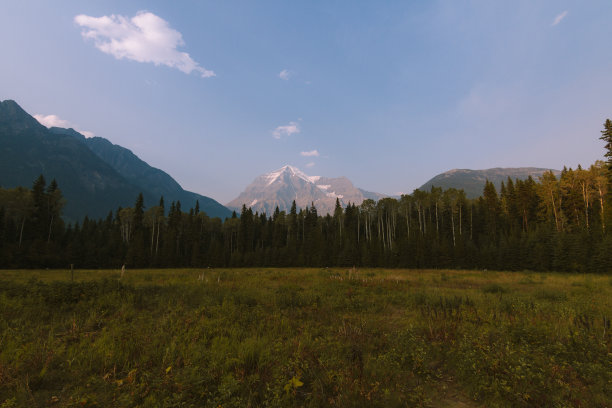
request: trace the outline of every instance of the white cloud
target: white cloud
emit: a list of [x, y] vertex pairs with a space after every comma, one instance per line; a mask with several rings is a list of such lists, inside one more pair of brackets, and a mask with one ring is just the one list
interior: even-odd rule
[[92, 132], [78, 129], [78, 127], [70, 122], [70, 121], [59, 118], [57, 115], [47, 115], [35, 114], [34, 117], [37, 121], [43, 125], [48, 128], [54, 127], [67, 128], [72, 128], [83, 135], [88, 138], [94, 137], [96, 135]]
[[284, 69], [278, 74], [279, 78], [286, 81], [289, 80], [290, 76], [292, 75], [291, 71], [287, 70], [288, 69]]
[[78, 132], [82, 134], [87, 138], [91, 138], [95, 136], [96, 135], [92, 132], [91, 131], [77, 130]]
[[171, 28], [167, 22], [153, 13], [141, 11], [129, 20], [126, 16], [116, 15], [94, 17], [83, 15], [78, 15], [74, 18], [74, 22], [83, 28], [82, 36], [87, 39], [92, 39], [98, 49], [119, 59], [125, 58], [133, 61], [169, 66], [188, 74], [195, 71], [205, 78], [216, 76], [213, 71], [205, 69], [192, 59], [188, 53], [177, 50], [177, 47], [185, 45], [181, 33]]
[[551, 26], [555, 26], [559, 24], [568, 14], [568, 11], [566, 10], [556, 16]]
[[318, 157], [319, 155], [319, 154], [318, 150], [313, 150], [311, 151], [304, 151], [300, 153], [301, 156], [310, 157]]
[[309, 168], [313, 167], [314, 165], [315, 167], [315, 163], [314, 162], [310, 162], [305, 165], [305, 166]]
[[274, 138], [279, 139], [284, 136], [291, 136], [292, 134], [296, 134], [300, 133], [300, 130], [297, 122], [296, 122], [291, 121], [288, 125], [282, 126], [278, 126], [272, 133]]
[[69, 121], [62, 119], [55, 115], [47, 115], [35, 114], [34, 117], [40, 123], [48, 128], [53, 127], [59, 127], [66, 128], [73, 127]]

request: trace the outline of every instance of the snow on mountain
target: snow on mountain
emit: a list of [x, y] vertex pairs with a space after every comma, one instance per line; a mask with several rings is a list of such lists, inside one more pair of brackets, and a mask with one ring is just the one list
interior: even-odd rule
[[244, 204], [255, 211], [272, 214], [278, 205], [279, 210], [288, 212], [294, 199], [298, 208], [309, 207], [314, 204], [319, 214], [333, 213], [337, 198], [344, 207], [350, 203], [360, 204], [366, 199], [373, 195], [383, 197], [379, 194], [366, 192], [355, 187], [346, 177], [332, 178], [317, 176], [309, 176], [294, 166], [286, 165], [279, 169], [259, 176], [235, 199], [228, 203], [228, 207], [239, 210]]
[[280, 169], [264, 175], [269, 185], [273, 183], [280, 178], [283, 174], [288, 173], [292, 176], [294, 176], [308, 182], [314, 183], [321, 177], [317, 176], [310, 177], [295, 167], [287, 165]]

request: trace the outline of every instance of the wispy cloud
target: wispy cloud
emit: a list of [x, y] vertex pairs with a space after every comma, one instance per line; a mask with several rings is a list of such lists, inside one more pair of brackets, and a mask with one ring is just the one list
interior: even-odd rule
[[215, 73], [202, 67], [192, 59], [189, 54], [178, 50], [179, 46], [185, 45], [181, 33], [175, 30], [163, 19], [153, 13], [141, 11], [131, 18], [119, 15], [96, 17], [84, 15], [77, 15], [74, 19], [75, 23], [83, 28], [82, 34], [84, 38], [93, 40], [96, 48], [119, 59], [127, 59], [145, 63], [152, 63], [156, 65], [165, 65], [179, 70], [188, 74], [195, 71], [205, 78], [214, 77]]
[[319, 155], [319, 154], [318, 150], [313, 150], [311, 151], [303, 151], [299, 154], [302, 156], [309, 157], [318, 157]]
[[555, 26], [559, 24], [568, 14], [568, 11], [566, 10], [556, 16], [551, 26]]
[[288, 125], [276, 127], [272, 133], [274, 138], [279, 139], [280, 139], [284, 136], [290, 136], [294, 134], [300, 133], [300, 129], [297, 122], [296, 122], [291, 121]]
[[67, 128], [72, 128], [82, 134], [86, 137], [90, 138], [96, 135], [92, 132], [79, 129], [76, 125], [67, 120], [59, 118], [57, 115], [49, 115], [35, 114], [34, 117], [37, 121], [48, 128], [54, 127]]
[[292, 75], [292, 72], [286, 69], [283, 69], [278, 75], [279, 78], [286, 81], [289, 80]]
[[310, 168], [316, 165], [315, 164], [314, 162], [310, 162], [305, 165], [307, 168]]

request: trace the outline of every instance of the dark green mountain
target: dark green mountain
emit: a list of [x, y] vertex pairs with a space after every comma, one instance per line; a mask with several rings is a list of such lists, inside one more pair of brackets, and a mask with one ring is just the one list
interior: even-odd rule
[[[502, 182], [506, 182], [509, 176], [512, 180], [519, 179], [524, 180], [531, 176], [537, 181], [540, 176], [550, 169], [527, 167], [521, 168], [496, 168], [481, 170], [459, 169], [454, 169], [438, 175], [425, 183], [419, 189], [423, 191], [429, 191], [432, 186], [439, 187], [445, 189], [450, 188], [463, 189], [468, 198], [476, 198], [482, 195], [486, 180], [493, 182], [499, 192]], [[557, 177], [562, 173], [558, 170], [552, 170]]]
[[[25, 111], [15, 101], [7, 100], [0, 102], [0, 186], [8, 188], [19, 186], [30, 187], [35, 179], [41, 174], [49, 181], [55, 177], [66, 200], [64, 215], [70, 221], [80, 220], [86, 215], [92, 218], [105, 217], [109, 212], [120, 206], [132, 206], [141, 191], [144, 196], [146, 206], [156, 205], [161, 195], [157, 189], [149, 190], [152, 181], [148, 180], [143, 186], [139, 181], [138, 176], [127, 178], [92, 150], [83, 136], [71, 129], [50, 131]], [[182, 208], [188, 208], [199, 198], [202, 210], [213, 216], [228, 216], [230, 212], [214, 200], [185, 191], [178, 187], [184, 194], [173, 195], [177, 190], [170, 190], [166, 202], [179, 199], [186, 200]], [[156, 170], [162, 173], [175, 183], [166, 173]], [[140, 161], [144, 166], [149, 166]]]
[[137, 187], [131, 184], [108, 164], [98, 158], [87, 146], [70, 136], [53, 134], [45, 127], [24, 111], [12, 100], [0, 102], [0, 185], [9, 188], [20, 186], [30, 187], [35, 179], [42, 173], [48, 181], [56, 178], [67, 202], [63, 212], [69, 220], [78, 220], [87, 215], [91, 217], [103, 217], [118, 206], [132, 205], [139, 191]]
[[166, 202], [180, 201], [183, 208], [193, 208], [198, 200], [201, 210], [213, 217], [217, 216], [222, 218], [231, 216], [231, 212], [215, 200], [183, 189], [172, 177], [162, 170], [153, 167], [142, 160], [131, 151], [121, 146], [113, 144], [105, 138], [99, 137], [87, 138], [72, 129], [54, 128], [49, 129], [52, 133], [71, 135], [85, 144], [95, 154], [131, 183], [138, 186], [158, 198], [163, 195]]

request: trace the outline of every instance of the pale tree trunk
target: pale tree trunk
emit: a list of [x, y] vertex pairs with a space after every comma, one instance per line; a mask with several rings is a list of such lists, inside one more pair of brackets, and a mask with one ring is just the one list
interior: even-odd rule
[[161, 221], [158, 221], [157, 226], [156, 243], [155, 252], [156, 256], [158, 253], [159, 243], [160, 229], [160, 225]]
[[153, 221], [152, 226], [152, 231], [151, 242], [150, 251], [151, 257], [153, 254], [154, 243], [155, 231], [155, 227], [156, 223], [157, 222]]
[[583, 197], [583, 201], [585, 206], [585, 217], [586, 227], [588, 231], [589, 229], [589, 216], [588, 212], [590, 203], [590, 199], [589, 188], [588, 184], [586, 180], [582, 180], [580, 184], [581, 184], [582, 193]]
[[25, 221], [26, 217], [24, 216], [22, 220], [20, 231], [19, 242], [19, 248], [21, 248], [23, 233]]
[[463, 206], [459, 205], [459, 234], [461, 237], [462, 233], [462, 207]]
[[455, 239], [455, 230], [454, 217], [452, 209], [451, 210], [451, 220], [452, 230], [453, 246], [457, 245], [456, 244]]
[[406, 216], [407, 234], [408, 239], [410, 236], [410, 227], [409, 212], [410, 211], [406, 210]]
[[438, 213], [438, 202], [436, 201], [435, 205], [435, 209], [436, 227], [436, 234], [439, 238], [439, 230]]
[[553, 211], [555, 222], [555, 224], [557, 232], [559, 232], [559, 223], [558, 218], [555, 201], [554, 196], [552, 189], [550, 191], [552, 207], [553, 207]]

